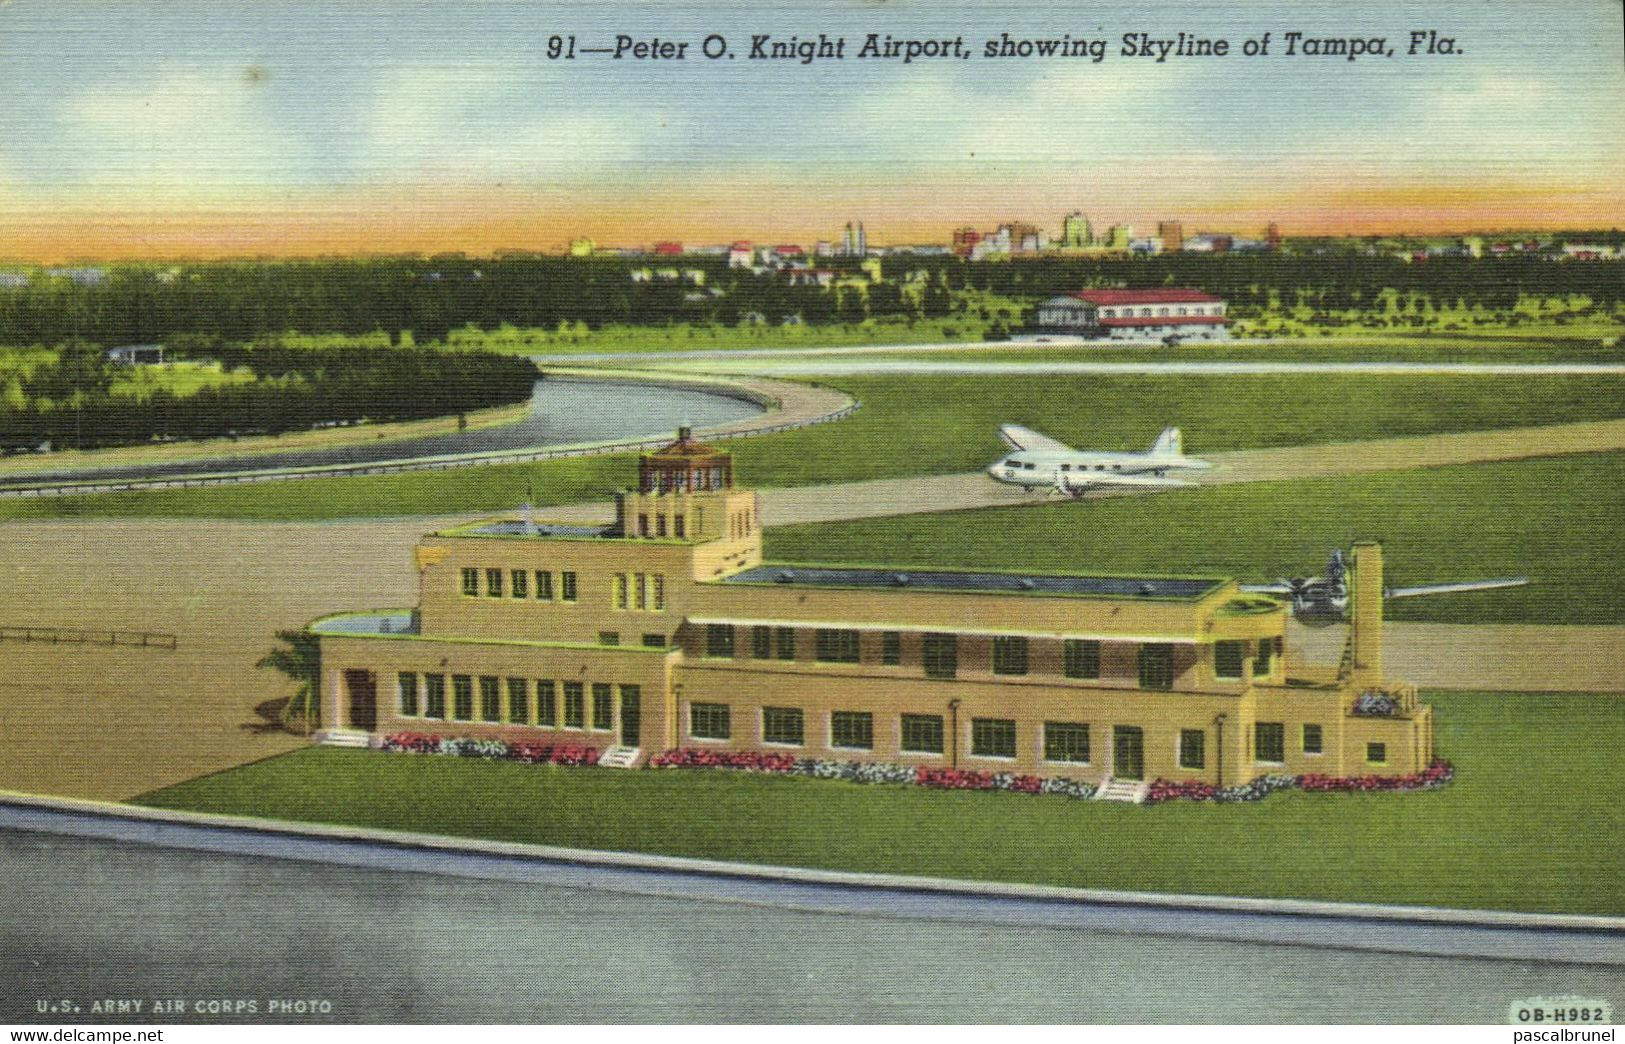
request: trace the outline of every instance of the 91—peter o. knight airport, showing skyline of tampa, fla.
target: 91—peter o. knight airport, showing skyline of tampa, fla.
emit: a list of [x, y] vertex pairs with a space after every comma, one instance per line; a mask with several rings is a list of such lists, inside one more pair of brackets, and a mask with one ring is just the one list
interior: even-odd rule
[[[14, 0], [0, 18], [0, 258], [41, 261], [558, 249], [577, 236], [628, 248], [661, 240], [803, 242], [858, 213], [892, 245], [943, 241], [944, 230], [1015, 214], [1064, 213], [1085, 201], [1102, 222], [1144, 228], [1175, 214], [1190, 228], [1284, 226], [1307, 236], [1606, 228], [1616, 221], [1625, 155], [1617, 130], [1618, 36], [1597, 27], [1620, 16], [1611, 3], [1562, 3], [1532, 18], [1524, 6], [1442, 2], [1425, 13], [1393, 4], [1284, 13], [1269, 4], [1031, 7], [1016, 4], [806, 7], [531, 5], [496, 0], [418, 8], [405, 20], [387, 4], [76, 3], [69, 49], [54, 5]], [[971, 60], [856, 58], [872, 34], [881, 42], [959, 42]], [[821, 39], [847, 42], [844, 60], [753, 60], [756, 46]]]

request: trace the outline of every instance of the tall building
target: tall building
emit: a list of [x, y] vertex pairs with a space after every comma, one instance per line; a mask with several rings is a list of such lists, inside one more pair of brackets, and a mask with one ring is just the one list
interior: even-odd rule
[[1093, 232], [1088, 217], [1081, 211], [1075, 211], [1063, 218], [1063, 226], [1061, 247], [1069, 249], [1081, 249], [1093, 245]]
[[1278, 225], [1274, 222], [1270, 222], [1267, 227], [1266, 238], [1266, 246], [1268, 250], [1277, 251], [1282, 247], [1282, 237]]
[[1157, 238], [1161, 239], [1163, 252], [1179, 252], [1183, 246], [1183, 240], [1182, 223], [1178, 221], [1160, 221], [1157, 227]]
[[631, 765], [666, 749], [769, 750], [795, 755], [1071, 777], [1090, 781], [1163, 779], [1234, 785], [1272, 774], [1405, 775], [1427, 767], [1433, 752], [1433, 713], [1408, 684], [1384, 680], [1381, 655], [1382, 549], [1372, 543], [1355, 546], [1351, 639], [1341, 667], [1298, 663], [1285, 646], [1287, 607], [1220, 577], [1083, 575], [928, 568], [764, 563], [758, 495], [735, 487], [730, 454], [696, 441], [685, 428], [676, 441], [639, 459], [636, 487], [617, 494], [615, 521], [596, 525], [538, 523], [528, 517], [484, 520], [424, 537], [414, 551], [421, 600], [415, 609], [340, 614], [317, 620], [326, 740], [352, 743], [403, 731], [616, 750], [614, 762]]

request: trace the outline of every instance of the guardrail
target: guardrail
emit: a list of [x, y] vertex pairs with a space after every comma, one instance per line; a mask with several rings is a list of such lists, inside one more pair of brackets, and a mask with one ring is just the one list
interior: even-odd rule
[[140, 631], [110, 631], [34, 626], [0, 625], [0, 641], [16, 641], [55, 644], [90, 644], [110, 646], [154, 648], [173, 650], [177, 649], [177, 636], [169, 633]]
[[[657, 438], [529, 450], [503, 451], [363, 464], [343, 464], [181, 477], [53, 483], [45, 485], [0, 487], [0, 497], [23, 498], [59, 497], [148, 490], [197, 488], [310, 478], [343, 477], [392, 474], [416, 471], [440, 471], [466, 467], [521, 463], [657, 449], [671, 443], [669, 435]], [[854, 401], [839, 410], [800, 420], [719, 432], [701, 432], [707, 439], [720, 440], [772, 434], [841, 420], [852, 415], [861, 404]]]

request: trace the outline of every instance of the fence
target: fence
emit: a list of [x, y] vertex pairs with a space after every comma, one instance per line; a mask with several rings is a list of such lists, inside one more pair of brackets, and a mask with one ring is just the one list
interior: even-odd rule
[[0, 625], [0, 641], [16, 641], [55, 644], [88, 644], [109, 646], [155, 648], [173, 650], [177, 648], [177, 636], [169, 633], [140, 631], [96, 630], [33, 626], [18, 626]]

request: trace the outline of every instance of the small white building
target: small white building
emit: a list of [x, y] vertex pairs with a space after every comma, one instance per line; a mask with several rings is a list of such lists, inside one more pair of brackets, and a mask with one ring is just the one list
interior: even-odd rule
[[1172, 288], [1140, 290], [1112, 289], [1083, 291], [1047, 299], [1037, 307], [1033, 325], [1037, 332], [1078, 334], [1086, 337], [1119, 340], [1176, 337], [1182, 339], [1218, 340], [1228, 337], [1224, 300], [1199, 290]]

